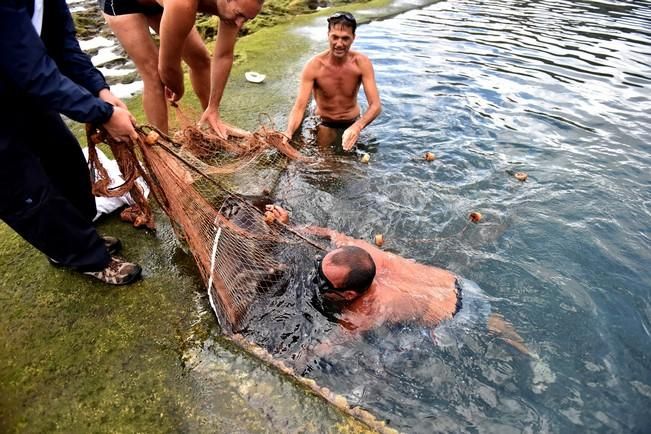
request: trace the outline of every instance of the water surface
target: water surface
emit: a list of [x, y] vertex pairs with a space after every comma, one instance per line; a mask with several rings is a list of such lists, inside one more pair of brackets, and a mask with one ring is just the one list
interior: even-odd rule
[[[360, 149], [372, 155], [369, 166], [335, 152], [327, 166], [291, 169], [276, 190], [281, 200], [291, 211], [295, 222], [328, 226], [369, 241], [376, 232], [385, 234], [386, 249], [428, 264], [444, 267], [476, 282], [491, 299], [491, 309], [503, 315], [523, 337], [535, 357], [526, 357], [488, 333], [482, 323], [464, 330], [453, 340], [432, 341], [429, 331], [410, 326], [379, 330], [323, 359], [314, 361], [306, 373], [384, 418], [400, 430], [415, 432], [638, 432], [648, 431], [651, 400], [650, 208], [651, 72], [651, 1], [473, 1], [455, 0], [436, 4], [359, 27], [354, 47], [372, 58], [383, 103], [383, 114], [367, 130]], [[467, 222], [470, 211], [480, 211], [485, 217], [478, 225]], [[511, 175], [518, 170], [529, 173], [527, 182], [519, 182]], [[436, 153], [437, 161], [425, 162], [421, 156], [426, 150]], [[322, 41], [324, 32], [314, 33]]]

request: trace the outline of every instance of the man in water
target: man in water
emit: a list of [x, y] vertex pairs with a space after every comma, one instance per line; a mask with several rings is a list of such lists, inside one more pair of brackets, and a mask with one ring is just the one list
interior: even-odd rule
[[[334, 249], [329, 251], [317, 262], [316, 279], [319, 290], [319, 296], [329, 310], [334, 311], [339, 324], [351, 335], [357, 335], [386, 324], [397, 323], [413, 323], [432, 328], [445, 321], [457, 319], [465, 322], [467, 315], [463, 315], [462, 304], [483, 312], [472, 312], [472, 316], [482, 316], [491, 332], [498, 333], [501, 338], [525, 354], [530, 354], [522, 339], [513, 328], [499, 315], [491, 314], [488, 300], [474, 284], [444, 269], [419, 263], [381, 250], [367, 242], [350, 237], [331, 229], [309, 226], [303, 232], [332, 240]], [[287, 211], [276, 205], [267, 205], [267, 212], [286, 225], [289, 221]], [[321, 354], [329, 350], [333, 342], [327, 341], [313, 351]]]
[[[355, 37], [357, 23], [353, 15], [347, 12], [337, 12], [328, 18], [328, 33], [329, 49], [313, 57], [305, 66], [301, 75], [298, 94], [289, 118], [285, 134], [289, 141], [300, 125], [311, 94], [313, 94], [316, 104], [316, 114], [319, 120], [317, 131], [317, 144], [327, 146], [333, 144], [340, 135], [343, 149], [347, 151], [351, 150], [359, 138], [360, 132], [381, 113], [381, 103], [375, 79], [373, 67], [368, 57], [350, 49]], [[368, 108], [362, 116], [356, 97], [362, 84], [368, 103]]]
[[[241, 136], [242, 130], [233, 129], [221, 121], [219, 109], [221, 100], [234, 58], [234, 48], [239, 30], [247, 20], [251, 20], [261, 11], [263, 0], [100, 0], [106, 21], [136, 66], [143, 79], [144, 84], [143, 105], [148, 121], [166, 133], [168, 126], [166, 98], [177, 101], [184, 95], [184, 78], [180, 59], [185, 60], [190, 67], [190, 80], [204, 110], [201, 122], [209, 124], [217, 134], [225, 139], [229, 133]], [[194, 25], [197, 13], [204, 13], [218, 16], [220, 20], [212, 61]], [[154, 42], [149, 31], [150, 27], [160, 34], [160, 49]]]

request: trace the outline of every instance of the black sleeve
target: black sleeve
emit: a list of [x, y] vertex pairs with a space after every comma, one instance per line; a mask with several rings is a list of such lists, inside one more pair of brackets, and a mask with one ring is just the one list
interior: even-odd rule
[[0, 94], [8, 92], [21, 93], [39, 103], [44, 107], [64, 114], [74, 120], [81, 122], [104, 123], [111, 117], [114, 109], [111, 105], [94, 96], [86, 87], [87, 83], [81, 86], [61, 72], [55, 61], [50, 57], [41, 39], [33, 28], [30, 17], [25, 7], [16, 2], [7, 1], [0, 4], [0, 71]]
[[[64, 74], [96, 96], [104, 88], [109, 88], [103, 75], [92, 63], [88, 55], [82, 51], [77, 40], [75, 26], [65, 0], [58, 0], [58, 19], [62, 28], [62, 52], [58, 61], [59, 67]], [[53, 7], [55, 2], [52, 0], [48, 0], [52, 3], [46, 7]]]

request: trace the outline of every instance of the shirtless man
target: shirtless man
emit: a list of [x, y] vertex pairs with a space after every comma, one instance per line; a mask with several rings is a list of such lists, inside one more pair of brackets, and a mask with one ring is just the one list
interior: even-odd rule
[[[223, 139], [233, 130], [220, 119], [219, 107], [234, 59], [234, 47], [239, 30], [246, 21], [255, 17], [260, 11], [264, 0], [99, 0], [107, 22], [129, 56], [134, 62], [144, 82], [143, 105], [148, 121], [164, 132], [168, 132], [168, 122], [166, 98], [176, 102], [184, 95], [184, 79], [181, 63], [181, 58], [189, 65], [191, 82], [204, 110], [201, 123], [207, 122]], [[219, 29], [212, 60], [197, 31], [193, 26], [198, 12], [215, 15], [220, 18]], [[160, 36], [160, 49], [156, 45], [149, 32], [151, 26]]]
[[[320, 117], [320, 124], [317, 131], [317, 143], [321, 145], [331, 145], [342, 131], [342, 148], [347, 151], [352, 149], [359, 137], [361, 130], [373, 121], [381, 112], [381, 104], [376, 84], [373, 67], [368, 57], [350, 49], [355, 37], [356, 21], [353, 15], [347, 12], [337, 12], [328, 18], [328, 33], [329, 49], [315, 56], [307, 63], [302, 72], [298, 94], [289, 118], [285, 134], [289, 141], [300, 125], [311, 94], [313, 94], [316, 104], [316, 115]], [[360, 85], [362, 85], [369, 105], [367, 110], [361, 117], [357, 97]]]
[[[480, 306], [490, 332], [494, 333], [523, 353], [529, 355], [529, 351], [519, 335], [500, 315], [492, 314], [487, 299], [474, 284], [444, 269], [419, 263], [382, 250], [365, 241], [356, 239], [327, 228], [308, 226], [301, 231], [331, 240], [335, 248], [327, 253], [317, 264], [317, 281], [319, 296], [329, 310], [334, 311], [339, 324], [348, 332], [333, 340], [329, 339], [314, 348], [313, 353], [322, 354], [328, 352], [337, 340], [360, 334], [386, 324], [397, 323], [415, 323], [432, 329], [442, 322], [463, 315], [462, 304], [467, 304], [473, 308]], [[286, 225], [289, 221], [287, 211], [276, 205], [267, 205], [267, 212]]]

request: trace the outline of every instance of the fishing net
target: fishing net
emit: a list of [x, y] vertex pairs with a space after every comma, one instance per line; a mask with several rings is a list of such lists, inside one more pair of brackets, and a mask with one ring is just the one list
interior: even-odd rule
[[[193, 256], [208, 292], [210, 302], [223, 331], [243, 349], [291, 376], [338, 408], [376, 430], [394, 432], [371, 414], [358, 407], [351, 408], [343, 397], [309, 379], [296, 374], [291, 368], [254, 342], [248, 340], [239, 332], [246, 326], [248, 314], [255, 303], [271, 296], [276, 289], [285, 287], [296, 271], [286, 253], [308, 257], [325, 251], [321, 241], [276, 220], [264, 208], [272, 202], [270, 195], [280, 175], [290, 160], [308, 160], [284, 140], [282, 134], [263, 122], [254, 133], [245, 133], [233, 128], [227, 140], [193, 126], [187, 126], [169, 137], [150, 126], [136, 127], [140, 140], [129, 145], [112, 140], [105, 132], [92, 128], [87, 129], [91, 173], [96, 173], [93, 186], [94, 195], [112, 197], [129, 192], [137, 204], [121, 212], [121, 217], [139, 227], [155, 227], [153, 213], [136, 179], [143, 175], [159, 205], [169, 217], [177, 237], [184, 242]], [[126, 182], [118, 187], [110, 188], [110, 179], [97, 158], [96, 146], [103, 142], [110, 146]]]
[[[141, 171], [136, 155], [136, 149], [111, 140], [97, 131], [89, 131], [89, 160], [98, 173], [94, 190], [95, 194], [109, 196], [130, 192], [137, 204], [121, 213], [122, 218], [139, 226], [154, 227], [153, 215], [138, 185], [134, 182], [139, 173], [143, 173], [157, 200], [172, 222], [177, 236], [185, 242], [194, 258], [209, 293], [211, 304], [223, 329], [231, 334], [242, 328], [249, 310], [260, 294], [282, 284], [288, 277], [285, 272], [286, 264], [281, 261], [283, 251], [293, 245], [309, 246], [313, 251], [322, 250], [320, 245], [288, 226], [275, 220], [264, 208], [272, 202], [269, 193], [288, 159], [302, 159], [301, 154], [283, 141], [283, 134], [263, 125], [256, 132], [241, 137], [231, 136], [226, 140], [191, 126], [177, 132], [172, 139], [152, 127], [139, 127], [138, 131], [141, 139], [138, 148], [146, 169]], [[108, 189], [109, 180], [98, 162], [93, 145], [101, 141], [108, 142], [126, 181], [121, 187]]]

